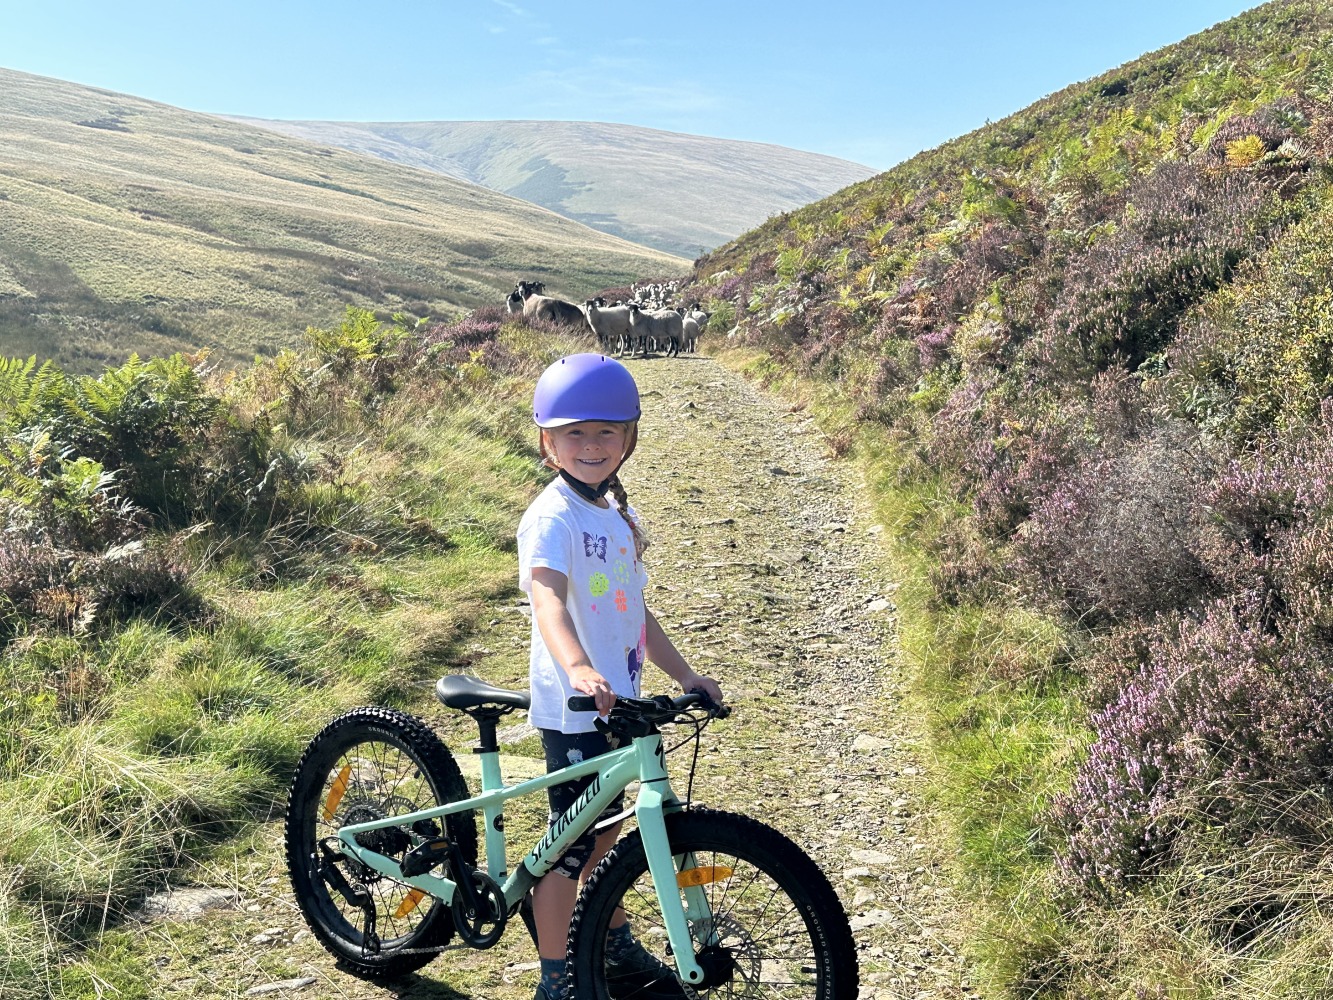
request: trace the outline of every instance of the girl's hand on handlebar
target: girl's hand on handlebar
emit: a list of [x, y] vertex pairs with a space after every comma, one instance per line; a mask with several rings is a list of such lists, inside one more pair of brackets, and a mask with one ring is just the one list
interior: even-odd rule
[[594, 698], [598, 715], [606, 717], [615, 703], [616, 696], [607, 680], [591, 666], [578, 666], [569, 671], [570, 683], [574, 690]]
[[721, 706], [724, 700], [722, 690], [717, 682], [710, 677], [691, 671], [689, 675], [681, 681], [682, 688], [687, 692], [697, 691], [707, 696], [714, 704]]

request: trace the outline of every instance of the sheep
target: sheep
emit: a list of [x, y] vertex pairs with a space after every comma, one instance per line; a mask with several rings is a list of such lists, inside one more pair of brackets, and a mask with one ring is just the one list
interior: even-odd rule
[[678, 285], [676, 281], [632, 285], [633, 300], [650, 309], [659, 310], [668, 307]]
[[710, 314], [701, 310], [697, 303], [693, 303], [685, 313], [683, 321], [683, 349], [691, 353], [696, 353], [699, 336], [706, 327], [710, 318]]
[[629, 307], [625, 306], [606, 307], [604, 299], [595, 298], [585, 301], [584, 310], [587, 320], [597, 339], [599, 347], [605, 354], [614, 346], [618, 354], [629, 341], [630, 327]]
[[628, 305], [631, 343], [631, 355], [637, 346], [646, 358], [650, 342], [662, 347], [667, 354], [673, 356], [678, 354], [682, 335], [682, 317], [675, 310], [662, 310], [649, 313], [644, 311], [640, 305], [632, 302]]
[[543, 295], [544, 284], [540, 282], [519, 281], [515, 289], [523, 298], [523, 315], [527, 318], [534, 318], [557, 324], [583, 325], [585, 318], [584, 311], [572, 303]]
[[694, 353], [697, 349], [697, 345], [700, 329], [698, 322], [691, 316], [682, 317], [682, 334], [681, 349], [689, 353]]
[[506, 300], [506, 307], [508, 314], [513, 315], [521, 313], [523, 309], [524, 298], [516, 288], [508, 296]]

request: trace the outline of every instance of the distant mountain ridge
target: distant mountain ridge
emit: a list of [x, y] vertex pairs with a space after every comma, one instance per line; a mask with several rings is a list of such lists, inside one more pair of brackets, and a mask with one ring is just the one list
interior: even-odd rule
[[231, 362], [297, 343], [306, 326], [336, 324], [347, 306], [445, 319], [478, 305], [501, 303], [517, 277], [539, 277], [553, 293], [573, 298], [632, 280], [683, 272], [687, 261], [592, 230], [533, 204], [425, 169], [379, 160], [231, 121], [97, 88], [0, 69], [0, 355], [53, 357], [64, 366], [87, 372], [131, 354], [158, 355], [210, 346]]
[[234, 117], [239, 121], [320, 143], [438, 172], [527, 200], [594, 228], [656, 249], [691, 258], [737, 237], [772, 216], [807, 204], [878, 173], [870, 167], [833, 157], [769, 144], [707, 137], [611, 123], [551, 121], [332, 122], [326, 121], [287, 121]]

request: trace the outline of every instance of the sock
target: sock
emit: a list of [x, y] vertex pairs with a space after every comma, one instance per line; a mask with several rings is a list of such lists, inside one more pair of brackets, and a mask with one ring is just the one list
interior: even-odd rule
[[616, 928], [611, 928], [607, 934], [607, 956], [613, 961], [621, 957], [634, 946], [635, 941], [628, 922]]
[[548, 997], [555, 998], [562, 997], [566, 982], [566, 960], [541, 958], [540, 962], [541, 970], [541, 985]]

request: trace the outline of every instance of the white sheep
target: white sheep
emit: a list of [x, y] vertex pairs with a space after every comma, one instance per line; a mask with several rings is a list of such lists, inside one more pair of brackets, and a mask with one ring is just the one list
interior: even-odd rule
[[689, 353], [694, 353], [697, 349], [697, 344], [700, 333], [700, 326], [693, 316], [684, 316], [682, 320], [682, 332], [681, 349]]
[[710, 314], [701, 310], [697, 303], [693, 303], [684, 314], [683, 323], [683, 339], [682, 348], [690, 353], [696, 353], [699, 336], [707, 326], [710, 318]]
[[595, 298], [585, 301], [584, 310], [588, 324], [594, 332], [600, 349], [607, 354], [613, 347], [619, 354], [629, 342], [630, 328], [630, 308], [622, 305], [607, 307], [603, 298]]
[[649, 313], [644, 311], [638, 303], [630, 303], [628, 307], [630, 312], [631, 355], [637, 347], [646, 358], [650, 344], [661, 348], [669, 355], [673, 356], [679, 353], [679, 347], [682, 336], [682, 316], [674, 310], [661, 310]]

